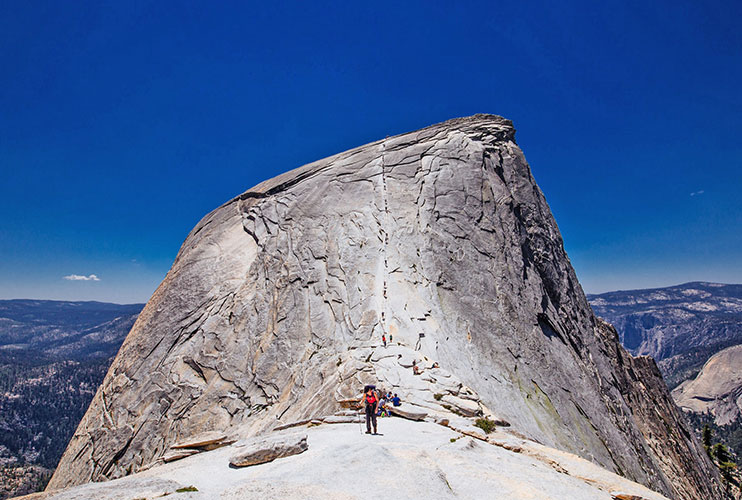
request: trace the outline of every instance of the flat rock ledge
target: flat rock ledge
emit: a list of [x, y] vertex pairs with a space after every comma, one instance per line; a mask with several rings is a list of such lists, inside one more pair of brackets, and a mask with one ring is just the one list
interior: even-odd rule
[[164, 455], [161, 458], [164, 463], [168, 463], [197, 454], [201, 451], [200, 450], [192, 449], [179, 449], [177, 450], [172, 450], [168, 452]]
[[215, 431], [209, 431], [185, 439], [171, 446], [167, 452], [158, 459], [144, 466], [140, 470], [147, 470], [161, 463], [169, 463], [178, 460], [206, 451], [210, 451], [225, 446], [229, 446], [237, 441], [233, 438], [229, 438], [226, 434]]
[[234, 440], [230, 441], [227, 435], [220, 432], [210, 431], [189, 438], [171, 446], [172, 449], [185, 449], [189, 448], [194, 449], [202, 448], [208, 451], [234, 442]]
[[355, 409], [361, 406], [361, 398], [348, 398], [346, 399], [342, 399], [337, 401], [342, 408], [351, 409]]
[[230, 459], [230, 466], [235, 467], [245, 467], [270, 462], [278, 458], [282, 458], [303, 453], [308, 450], [307, 438], [307, 434], [291, 434], [267, 437], [257, 440], [251, 440], [242, 445], [234, 445], [242, 448], [239, 452]]
[[327, 424], [355, 423], [359, 423], [363, 417], [356, 413], [355, 415], [333, 415], [321, 418], [321, 422]]
[[389, 409], [390, 413], [396, 416], [415, 421], [423, 421], [427, 416], [429, 414], [421, 409], [412, 409], [392, 406]]

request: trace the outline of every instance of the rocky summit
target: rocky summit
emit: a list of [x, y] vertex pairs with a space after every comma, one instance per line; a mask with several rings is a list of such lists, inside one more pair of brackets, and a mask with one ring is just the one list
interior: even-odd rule
[[718, 425], [727, 425], [733, 423], [742, 417], [742, 345], [736, 345], [723, 350], [713, 356], [706, 362], [698, 375], [695, 379], [685, 381], [672, 391], [673, 397], [681, 408], [700, 413], [710, 412]]
[[368, 382], [398, 393], [410, 418], [445, 423], [451, 419], [485, 417], [530, 442], [571, 453], [671, 498], [719, 498], [719, 483], [704, 452], [673, 403], [653, 360], [630, 355], [620, 346], [615, 329], [594, 317], [565, 253], [558, 228], [517, 144], [511, 121], [493, 115], [475, 115], [376, 142], [306, 165], [256, 186], [208, 214], [188, 235], [169, 273], [137, 319], [67, 449], [48, 489], [126, 476], [176, 458], [179, 442], [206, 443], [200, 435], [221, 436], [215, 446], [261, 435], [273, 429], [314, 421], [343, 422], [344, 409]]

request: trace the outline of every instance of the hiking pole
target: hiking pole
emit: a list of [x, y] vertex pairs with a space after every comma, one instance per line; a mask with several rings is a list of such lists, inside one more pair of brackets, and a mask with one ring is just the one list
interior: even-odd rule
[[363, 419], [361, 410], [359, 408], [358, 412], [359, 422], [359, 430], [361, 435], [363, 435]]

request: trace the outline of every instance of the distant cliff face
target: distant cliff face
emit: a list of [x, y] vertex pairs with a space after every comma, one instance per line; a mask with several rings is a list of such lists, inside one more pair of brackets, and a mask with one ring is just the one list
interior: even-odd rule
[[[207, 215], [187, 237], [171, 270], [137, 320], [69, 446], [49, 488], [126, 475], [154, 461], [179, 439], [207, 430], [239, 430], [243, 435], [258, 433], [284, 423], [335, 410], [339, 401], [357, 394], [364, 383], [376, 382], [431, 413], [495, 413], [527, 437], [580, 455], [675, 498], [715, 498], [719, 491], [707, 458], [679, 416], [652, 360], [632, 357], [621, 348], [614, 330], [594, 317], [564, 251], [558, 228], [515, 140], [512, 123], [499, 117], [479, 114], [377, 142], [308, 165], [262, 183]], [[425, 375], [411, 376], [412, 360], [425, 367]], [[393, 345], [382, 347], [382, 334]]]
[[674, 387], [683, 381], [695, 376], [704, 363], [714, 354], [730, 346], [742, 344], [742, 285], [731, 285], [712, 283], [695, 282], [666, 288], [611, 292], [588, 297], [596, 314], [614, 325], [619, 333], [623, 344], [632, 354], [649, 355], [656, 359], [669, 386]]
[[734, 422], [742, 416], [742, 344], [725, 349], [711, 357], [704, 365], [698, 376], [694, 379], [685, 381], [672, 392], [673, 396], [681, 408], [700, 413], [711, 412], [717, 425], [727, 425]]

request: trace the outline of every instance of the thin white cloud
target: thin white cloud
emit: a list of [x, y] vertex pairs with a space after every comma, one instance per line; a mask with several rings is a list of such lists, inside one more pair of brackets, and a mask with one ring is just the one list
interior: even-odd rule
[[93, 274], [91, 274], [88, 276], [72, 274], [70, 275], [64, 276], [65, 281], [66, 280], [77, 281], [100, 281], [100, 279], [97, 275]]
[[693, 197], [695, 196], [704, 194], [704, 190], [698, 190], [700, 191], [692, 192], [691, 191], [690, 196]]

